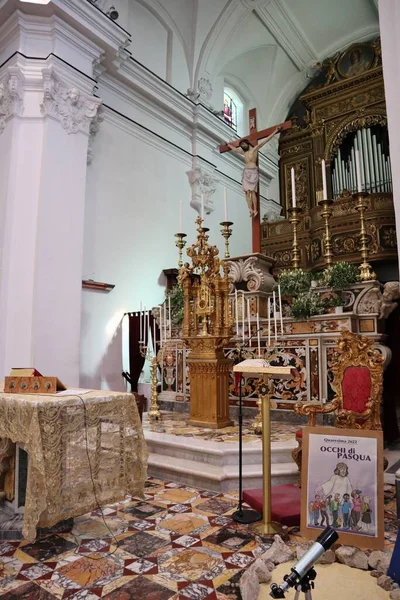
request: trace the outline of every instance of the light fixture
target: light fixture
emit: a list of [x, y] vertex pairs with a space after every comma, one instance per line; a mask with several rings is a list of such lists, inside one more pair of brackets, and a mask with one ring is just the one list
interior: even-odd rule
[[116, 10], [114, 6], [111, 6], [109, 10], [106, 14], [113, 20], [117, 20], [118, 19], [119, 15], [118, 11]]

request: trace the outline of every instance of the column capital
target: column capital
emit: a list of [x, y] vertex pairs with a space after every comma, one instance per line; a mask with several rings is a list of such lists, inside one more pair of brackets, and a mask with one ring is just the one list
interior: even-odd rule
[[24, 108], [23, 103], [23, 78], [20, 70], [16, 67], [7, 67], [0, 76], [0, 134], [4, 129], [7, 122], [13, 115], [17, 115], [21, 116]]
[[40, 107], [42, 116], [48, 116], [60, 122], [64, 130], [69, 134], [75, 134], [79, 132], [87, 133], [89, 136], [91, 123], [96, 116], [100, 105], [101, 105], [101, 100], [84, 92], [70, 81], [63, 80], [52, 67], [45, 67], [42, 69], [44, 92], [43, 102]]

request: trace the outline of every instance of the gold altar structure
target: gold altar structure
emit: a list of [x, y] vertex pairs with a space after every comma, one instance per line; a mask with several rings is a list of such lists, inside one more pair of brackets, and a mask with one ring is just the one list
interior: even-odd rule
[[190, 424], [213, 428], [222, 428], [233, 424], [229, 417], [229, 376], [233, 362], [224, 356], [224, 349], [232, 336], [232, 320], [228, 300], [229, 289], [228, 270], [226, 263], [218, 258], [219, 251], [217, 247], [208, 243], [207, 228], [202, 226], [203, 220], [199, 216], [196, 221], [198, 234], [196, 242], [187, 249], [187, 255], [192, 259], [192, 267], [186, 262], [179, 272], [179, 280], [184, 292], [184, 317], [182, 331], [182, 338], [189, 352], [186, 362], [189, 368], [190, 388]]
[[[338, 260], [360, 264], [360, 216], [357, 199], [352, 194], [358, 194], [354, 152], [359, 151], [361, 165], [362, 193], [368, 194], [363, 201], [364, 231], [364, 243], [368, 245], [368, 258], [373, 267], [381, 262], [396, 264], [397, 260], [397, 249], [383, 75], [382, 71], [380, 39], [368, 42], [355, 44], [320, 64], [318, 74], [294, 104], [289, 116], [293, 124], [292, 128], [281, 133], [279, 145], [280, 163], [280, 192], [284, 219], [272, 222], [264, 221], [261, 225], [261, 252], [276, 259], [274, 274], [285, 268], [294, 267], [319, 270]], [[291, 188], [291, 168], [295, 171], [297, 211], [301, 210], [301, 217], [296, 224], [297, 245], [293, 246], [293, 228]], [[327, 197], [334, 202], [329, 207], [329, 224], [330, 232], [329, 249], [325, 243], [328, 205], [322, 207], [322, 159], [326, 164]]]

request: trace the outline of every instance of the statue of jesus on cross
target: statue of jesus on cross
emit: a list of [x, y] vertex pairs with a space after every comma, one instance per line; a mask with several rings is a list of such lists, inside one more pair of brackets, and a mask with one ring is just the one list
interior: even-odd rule
[[291, 120], [281, 124], [261, 131], [257, 131], [256, 116], [256, 109], [254, 108], [249, 111], [249, 126], [250, 132], [247, 137], [220, 146], [218, 150], [222, 153], [232, 150], [242, 155], [245, 161], [245, 166], [242, 177], [242, 186], [245, 193], [250, 215], [252, 218], [252, 243], [253, 253], [261, 252], [260, 219], [260, 201], [259, 186], [258, 153], [259, 149], [267, 143], [278, 132], [291, 127]]
[[229, 143], [225, 143], [231, 150], [243, 156], [245, 164], [245, 167], [242, 174], [242, 186], [249, 209], [250, 217], [256, 217], [258, 214], [258, 199], [257, 194], [259, 181], [258, 160], [258, 151], [280, 131], [280, 127], [278, 125], [269, 136], [254, 146], [247, 138], [240, 141], [238, 147], [236, 147]]

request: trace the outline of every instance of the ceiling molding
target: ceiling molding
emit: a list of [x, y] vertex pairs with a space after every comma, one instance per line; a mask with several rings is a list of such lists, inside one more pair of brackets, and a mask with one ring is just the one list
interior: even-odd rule
[[355, 43], [362, 42], [374, 38], [380, 34], [378, 22], [376, 25], [370, 25], [356, 33], [352, 32], [344, 36], [338, 40], [333, 44], [325, 49], [321, 58], [322, 60], [331, 56], [335, 54], [340, 51], [344, 51], [347, 47]]
[[377, 15], [379, 15], [379, 0], [370, 0], [372, 6], [376, 12]]
[[316, 51], [308, 41], [305, 35], [294, 21], [292, 16], [285, 10], [281, 2], [273, 0], [267, 5], [256, 8], [255, 12], [263, 24], [275, 39], [277, 44], [282, 48], [298, 70], [302, 70], [311, 62], [317, 61]]

